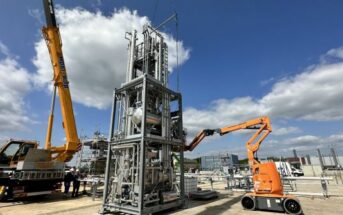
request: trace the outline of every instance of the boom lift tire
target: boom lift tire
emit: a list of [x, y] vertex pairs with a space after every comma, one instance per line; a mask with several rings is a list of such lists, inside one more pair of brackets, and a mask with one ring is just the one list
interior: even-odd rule
[[256, 206], [255, 198], [251, 196], [247, 195], [244, 195], [241, 200], [242, 207], [246, 210], [251, 210], [251, 211], [255, 210]]
[[299, 215], [303, 213], [302, 210], [300, 203], [295, 199], [290, 198], [286, 198], [283, 202], [283, 206], [286, 213], [295, 215]]
[[0, 202], [5, 200], [5, 195], [6, 189], [5, 191], [6, 187], [4, 186], [0, 186]]

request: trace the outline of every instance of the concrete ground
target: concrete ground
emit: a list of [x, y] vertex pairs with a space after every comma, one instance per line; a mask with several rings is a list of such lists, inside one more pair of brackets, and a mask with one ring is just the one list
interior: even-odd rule
[[[71, 215], [96, 215], [101, 205], [101, 199], [96, 199], [92, 202], [92, 198], [85, 196], [77, 198], [66, 198], [60, 194], [56, 194], [52, 196], [30, 198], [24, 201], [6, 202], [0, 203], [0, 215], [48, 215], [52, 214]], [[161, 213], [158, 215], [166, 214], [185, 215], [204, 215], [231, 214], [240, 214], [245, 215], [264, 214], [266, 215], [281, 214], [277, 213], [258, 211], [243, 211], [240, 203], [241, 193], [232, 193], [224, 189], [224, 183], [215, 183], [213, 188], [219, 192], [219, 198], [208, 201], [187, 201], [187, 209], [177, 210], [172, 210]], [[320, 214], [334, 214], [338, 215], [343, 214], [343, 197], [331, 197], [327, 199], [318, 197], [314, 198], [304, 197], [298, 197], [301, 203], [305, 214], [313, 215]], [[343, 185], [330, 187], [328, 187], [336, 193], [343, 193]], [[315, 188], [315, 185], [304, 184], [302, 186], [310, 190]], [[209, 185], [199, 185], [204, 189], [208, 189]]]

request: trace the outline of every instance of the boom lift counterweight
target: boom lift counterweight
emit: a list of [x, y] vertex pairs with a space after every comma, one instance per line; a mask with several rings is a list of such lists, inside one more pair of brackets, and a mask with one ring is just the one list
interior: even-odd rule
[[272, 131], [270, 120], [268, 117], [264, 116], [238, 124], [217, 129], [205, 129], [198, 133], [191, 143], [183, 148], [187, 151], [192, 151], [197, 146], [198, 146], [205, 137], [214, 135], [216, 133], [223, 135], [236, 131], [244, 129], [254, 129], [256, 131], [250, 139], [246, 143], [248, 159], [252, 174], [252, 178], [254, 186], [253, 192], [247, 193], [243, 196], [241, 201], [243, 208], [250, 210], [260, 209], [262, 210], [285, 211], [291, 214], [301, 214], [302, 210], [299, 201], [293, 196], [284, 194], [280, 176], [277, 170], [274, 162], [260, 163], [255, 156], [260, 147], [260, 146], [263, 141]]

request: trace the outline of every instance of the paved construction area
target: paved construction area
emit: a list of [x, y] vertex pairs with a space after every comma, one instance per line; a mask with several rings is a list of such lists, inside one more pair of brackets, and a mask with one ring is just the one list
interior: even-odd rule
[[[62, 194], [58, 194], [51, 196], [30, 198], [30, 199], [24, 201], [8, 202], [0, 203], [0, 215], [37, 215], [50, 214], [73, 215], [96, 215], [101, 205], [101, 199], [96, 199], [92, 202], [92, 198], [86, 196], [75, 199], [69, 198], [64, 198]], [[243, 211], [240, 204], [241, 193], [232, 193], [224, 189], [224, 184], [215, 182], [214, 187], [219, 193], [219, 198], [208, 201], [188, 201], [186, 209], [180, 210], [173, 210], [158, 214], [193, 215], [205, 215], [228, 214], [241, 214], [245, 215], [262, 214], [279, 214], [281, 213], [276, 213], [256, 211]], [[343, 214], [343, 197], [331, 197], [327, 199], [318, 197], [314, 198], [306, 197], [299, 197], [305, 214], [336, 214], [338, 215]], [[329, 192], [331, 190], [338, 194], [343, 192], [343, 186], [331, 185], [329, 187]], [[316, 185], [302, 185], [310, 189], [317, 189]], [[209, 185], [201, 185], [199, 186], [205, 189], [209, 189]]]

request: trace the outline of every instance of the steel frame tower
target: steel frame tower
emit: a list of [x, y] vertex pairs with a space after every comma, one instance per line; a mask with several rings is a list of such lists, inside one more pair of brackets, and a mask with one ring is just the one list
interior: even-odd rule
[[128, 52], [128, 61], [126, 81], [120, 88], [114, 91], [109, 140], [110, 142], [108, 151], [103, 198], [103, 205], [100, 213], [113, 212], [120, 212], [130, 214], [149, 214], [175, 207], [182, 207], [184, 203], [184, 182], [183, 157], [184, 137], [182, 119], [182, 95], [167, 88], [168, 76], [168, 48], [161, 33], [147, 24], [143, 28], [143, 42], [137, 44], [138, 37], [136, 31], [126, 34], [125, 38], [129, 40]]

